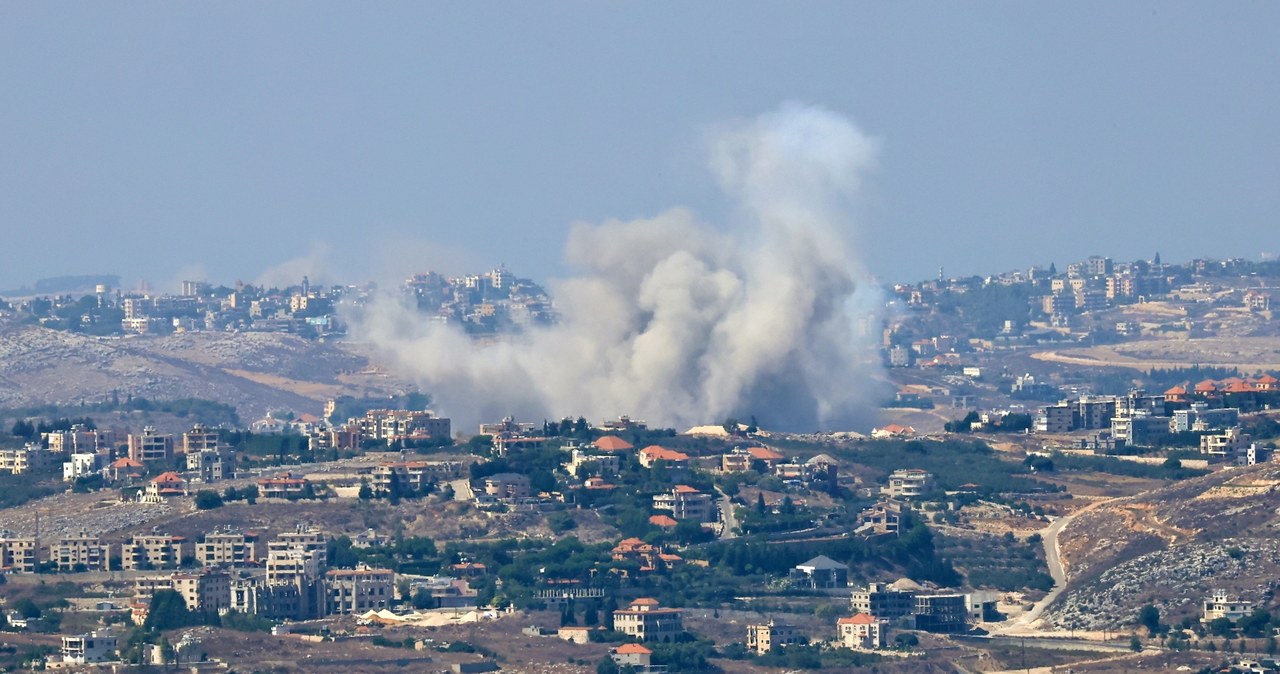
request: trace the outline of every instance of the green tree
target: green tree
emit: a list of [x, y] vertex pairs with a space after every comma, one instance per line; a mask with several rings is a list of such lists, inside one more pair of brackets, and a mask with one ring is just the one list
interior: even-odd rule
[[210, 490], [201, 490], [196, 493], [194, 500], [195, 506], [200, 510], [209, 510], [221, 507], [223, 504], [223, 499], [216, 491]]
[[1160, 631], [1160, 614], [1158, 609], [1152, 604], [1148, 604], [1141, 608], [1138, 615], [1138, 623], [1147, 629], [1149, 636], [1155, 637]]
[[177, 592], [171, 589], [161, 589], [154, 592], [148, 611], [147, 617], [143, 624], [144, 629], [161, 631], [202, 624], [202, 618], [188, 609], [182, 596]]
[[1141, 652], [1143, 648], [1141, 640], [1139, 639], [1137, 635], [1132, 635], [1130, 642], [1130, 649], [1134, 652]]

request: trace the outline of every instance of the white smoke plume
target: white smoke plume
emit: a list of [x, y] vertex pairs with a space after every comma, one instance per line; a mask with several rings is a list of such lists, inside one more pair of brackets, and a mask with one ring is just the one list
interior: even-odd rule
[[736, 207], [731, 225], [717, 229], [699, 222], [688, 210], [675, 208], [650, 219], [574, 225], [565, 248], [566, 260], [578, 275], [550, 285], [562, 322], [508, 340], [477, 346], [458, 330], [437, 324], [391, 299], [377, 302], [353, 322], [354, 335], [374, 343], [402, 373], [415, 377], [458, 428], [511, 415], [523, 420], [557, 419], [568, 414], [598, 420], [626, 414], [654, 425], [681, 427], [755, 415], [762, 427], [805, 431], [861, 427], [872, 418], [879, 359], [854, 332], [854, 321], [876, 304], [854, 282], [865, 274], [849, 243], [850, 213], [864, 176], [874, 166], [878, 145], [840, 115], [819, 108], [789, 105], [753, 120], [726, 125], [711, 140], [711, 168]]

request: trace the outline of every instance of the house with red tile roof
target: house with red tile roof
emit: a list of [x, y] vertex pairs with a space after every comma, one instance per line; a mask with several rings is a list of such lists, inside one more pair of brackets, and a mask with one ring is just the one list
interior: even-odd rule
[[887, 646], [888, 622], [866, 613], [858, 613], [853, 616], [841, 618], [837, 621], [837, 639], [841, 646], [856, 650], [874, 650]]
[[639, 462], [646, 468], [652, 467], [657, 461], [663, 461], [668, 467], [677, 468], [683, 468], [688, 466], [689, 458], [687, 454], [662, 447], [658, 445], [651, 445], [639, 450]]
[[625, 452], [634, 449], [633, 445], [620, 437], [614, 436], [603, 436], [594, 441], [593, 445], [598, 449], [602, 451], [613, 452]]
[[639, 644], [628, 643], [613, 649], [610, 655], [618, 667], [629, 666], [642, 671], [647, 670], [650, 666], [652, 654], [651, 650]]

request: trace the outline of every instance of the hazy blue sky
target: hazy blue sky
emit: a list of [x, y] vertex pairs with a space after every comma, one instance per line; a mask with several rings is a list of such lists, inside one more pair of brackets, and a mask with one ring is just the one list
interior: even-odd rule
[[1280, 5], [1273, 3], [855, 3], [645, 2], [641, 3], [25, 2], [0, 1], [0, 175], [1, 289], [59, 274], [113, 272], [164, 287], [183, 277], [248, 281], [288, 259], [305, 258], [279, 271], [292, 275], [315, 261], [348, 278], [400, 276], [416, 268], [485, 268], [501, 260], [521, 275], [563, 274], [560, 252], [571, 222], [647, 216], [681, 204], [717, 223], [728, 206], [706, 170], [705, 139], [713, 125], [800, 101], [844, 113], [883, 144], [878, 170], [869, 186], [858, 237], [871, 270], [888, 280], [981, 273], [1106, 253], [1119, 259], [1258, 256], [1280, 250]]

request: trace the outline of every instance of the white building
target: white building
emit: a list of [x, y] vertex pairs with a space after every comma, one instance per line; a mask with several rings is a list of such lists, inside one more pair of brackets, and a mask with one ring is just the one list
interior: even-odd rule
[[78, 664], [116, 660], [117, 638], [108, 631], [104, 630], [96, 630], [90, 633], [72, 636], [63, 636], [61, 653], [64, 662]]

